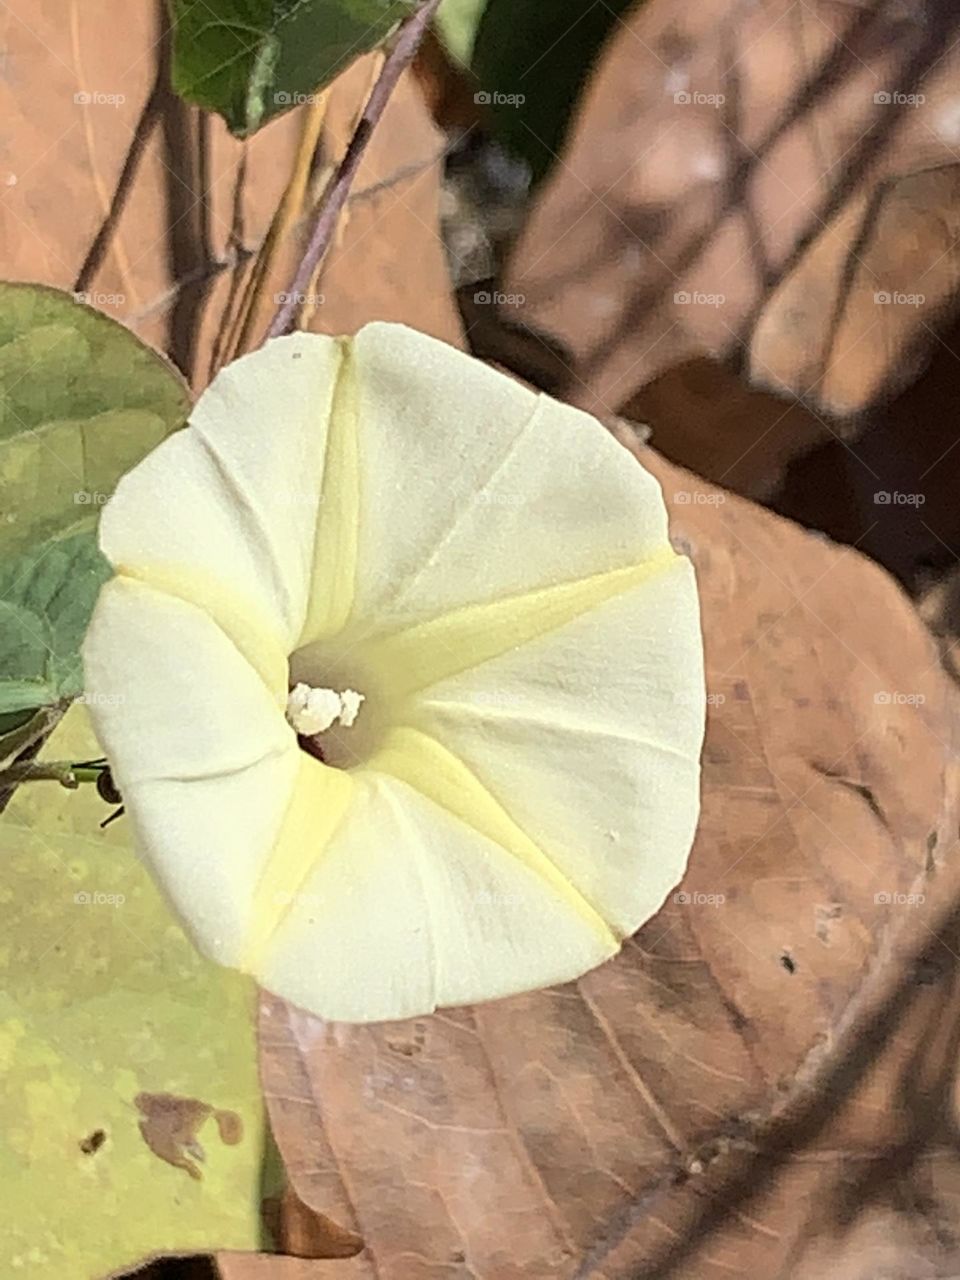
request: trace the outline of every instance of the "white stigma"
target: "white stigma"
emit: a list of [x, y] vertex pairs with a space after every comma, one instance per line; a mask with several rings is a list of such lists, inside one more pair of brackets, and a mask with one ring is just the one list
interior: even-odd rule
[[290, 692], [287, 703], [286, 718], [299, 735], [310, 737], [328, 730], [338, 721], [345, 727], [352, 727], [365, 696], [349, 688], [341, 693], [328, 688], [314, 688], [304, 683], [298, 683]]

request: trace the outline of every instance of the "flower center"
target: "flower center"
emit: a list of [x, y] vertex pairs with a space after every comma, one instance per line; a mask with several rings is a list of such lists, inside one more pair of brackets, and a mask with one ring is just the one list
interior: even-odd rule
[[341, 693], [329, 688], [315, 688], [300, 681], [289, 693], [286, 714], [289, 722], [299, 735], [310, 737], [324, 732], [338, 722], [346, 728], [353, 727], [365, 696], [349, 688]]
[[360, 762], [360, 735], [352, 731], [366, 696], [350, 688], [339, 691], [326, 687], [315, 687], [299, 681], [289, 691], [285, 717], [296, 731], [301, 747], [325, 763], [345, 768]]

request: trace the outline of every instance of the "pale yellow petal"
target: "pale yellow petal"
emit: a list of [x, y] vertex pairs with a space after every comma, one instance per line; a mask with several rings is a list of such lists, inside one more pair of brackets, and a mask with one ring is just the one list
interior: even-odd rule
[[[467, 606], [640, 564], [667, 549], [666, 515], [657, 482], [590, 416], [533, 392], [447, 345], [402, 326], [377, 323], [364, 327], [353, 341], [350, 359], [350, 411], [342, 416], [354, 429], [342, 432], [342, 483], [327, 490], [324, 504], [345, 514], [356, 509], [357, 541], [347, 557], [329, 554], [315, 581], [316, 596], [343, 598], [342, 569], [346, 558], [354, 575], [350, 644], [369, 633], [396, 630]], [[303, 642], [328, 636], [333, 628], [311, 626]], [[331, 548], [344, 536], [339, 533], [325, 541]]]
[[598, 574], [577, 581], [566, 582], [456, 610], [435, 619], [367, 643], [361, 647], [364, 662], [377, 673], [392, 701], [400, 700], [460, 672], [469, 671], [506, 652], [521, 648], [575, 619], [661, 575], [683, 572], [689, 564], [666, 545], [657, 555], [637, 565]]
[[296, 749], [296, 739], [275, 700], [256, 671], [225, 632], [201, 609], [134, 580], [116, 577], [102, 589], [83, 645], [86, 695], [96, 732], [124, 785], [173, 776], [187, 781], [240, 771], [268, 755]]
[[528, 836], [619, 933], [631, 933], [653, 914], [682, 877], [694, 833], [699, 804], [699, 756], [704, 726], [704, 678], [696, 592], [690, 563], [679, 560], [671, 573], [656, 577], [530, 643], [434, 685], [410, 701], [410, 723], [443, 744], [467, 767]]
[[519, 861], [543, 881], [545, 892], [562, 899], [569, 909], [595, 930], [601, 944], [615, 949], [618, 942], [596, 907], [514, 820], [463, 762], [435, 739], [411, 726], [392, 730], [382, 748], [368, 762], [367, 769], [376, 773], [384, 773], [404, 782], [476, 833], [492, 841], [512, 858]]
[[302, 630], [310, 589], [329, 422], [341, 361], [341, 347], [335, 340], [313, 335], [296, 335], [273, 342], [222, 371], [194, 407], [189, 426], [166, 441], [121, 480], [101, 519], [101, 545], [110, 561], [121, 570], [209, 609], [228, 630], [247, 611], [268, 622], [279, 647], [289, 654]]
[[257, 974], [269, 989], [327, 1018], [362, 1022], [415, 1016], [439, 1007], [484, 1000], [566, 980], [606, 960], [616, 947], [560, 895], [546, 890], [539, 872], [414, 789], [388, 775], [368, 772], [361, 774], [349, 808], [281, 924]]
[[129, 579], [115, 578], [101, 592], [85, 642], [86, 695], [93, 723], [110, 763], [140, 849], [199, 947], [221, 962], [238, 964], [255, 923], [256, 891], [290, 803], [304, 753], [260, 677], [218, 625], [200, 609]]
[[243, 947], [244, 966], [254, 973], [258, 972], [291, 905], [302, 891], [345, 817], [356, 789], [355, 780], [349, 772], [329, 767], [302, 751], [300, 755], [296, 784], [277, 836], [265, 856], [255, 889], [251, 921]]
[[120, 785], [139, 853], [144, 857], [190, 936], [204, 953], [217, 962], [249, 971], [249, 940], [256, 935], [261, 917], [261, 899], [258, 893], [264, 867], [276, 842], [297, 783], [301, 752], [294, 750], [266, 757], [249, 767], [200, 780], [163, 779]]

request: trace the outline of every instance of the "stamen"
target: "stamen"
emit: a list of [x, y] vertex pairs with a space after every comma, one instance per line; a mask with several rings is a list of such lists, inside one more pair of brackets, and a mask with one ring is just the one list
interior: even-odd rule
[[288, 697], [286, 717], [299, 736], [312, 737], [329, 729], [338, 721], [346, 728], [353, 726], [365, 696], [349, 688], [340, 693], [328, 688], [314, 688], [302, 682], [294, 686]]

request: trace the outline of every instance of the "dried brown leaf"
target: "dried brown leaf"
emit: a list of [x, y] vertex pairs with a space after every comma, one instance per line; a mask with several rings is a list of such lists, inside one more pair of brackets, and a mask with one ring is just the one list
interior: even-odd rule
[[[180, 102], [168, 88], [167, 49], [158, 20], [164, 4], [133, 6], [119, 11], [107, 0], [12, 0], [0, 13], [8, 73], [0, 88], [0, 107], [5, 121], [0, 232], [7, 277], [73, 288], [109, 213], [131, 148], [141, 153], [125, 204], [98, 264], [82, 284], [91, 304], [123, 320], [148, 341], [171, 354], [199, 391], [210, 375], [219, 335], [236, 306], [254, 254], [263, 242], [294, 167], [305, 121], [304, 107], [277, 120], [243, 144], [231, 137], [222, 122]], [[426, 331], [458, 342], [459, 322], [451, 294], [436, 220], [443, 138], [431, 122], [412, 74], [405, 76], [370, 146], [339, 239], [320, 284], [325, 303], [315, 308], [312, 328], [348, 333], [370, 318], [403, 319]], [[372, 57], [358, 61], [331, 89], [321, 157], [330, 165], [339, 159], [370, 83]], [[309, 206], [292, 223], [260, 291], [251, 326], [252, 341], [262, 336], [293, 276], [309, 225]]]
[[780, 398], [749, 385], [723, 364], [707, 358], [697, 358], [667, 370], [632, 397], [622, 412], [628, 418], [650, 424], [651, 444], [675, 462], [693, 467], [699, 475], [736, 493], [761, 501], [768, 500], [777, 490], [793, 457], [835, 440], [833, 429], [797, 402]]
[[[850, 1259], [842, 1280], [884, 1273], [888, 1256], [900, 1265], [912, 1251], [930, 1268], [955, 1253], [957, 1166], [950, 1104], [942, 1098], [954, 1088], [958, 928], [952, 916], [957, 883], [957, 701], [930, 641], [890, 578], [850, 550], [841, 550], [671, 467], [646, 450], [642, 459], [664, 480], [675, 538], [697, 565], [708, 658], [709, 726], [704, 754], [704, 811], [684, 886], [616, 959], [573, 985], [426, 1018], [366, 1028], [324, 1023], [266, 997], [261, 1012], [262, 1073], [278, 1141], [299, 1196], [366, 1242], [354, 1264], [357, 1277], [638, 1280], [638, 1277], [815, 1276], [839, 1257]], [[876, 1260], [874, 1274], [853, 1269], [857, 1249]]]
[[[704, 356], [739, 360], [753, 384], [799, 397], [807, 409], [796, 450], [805, 448], [822, 414], [854, 415], [915, 377], [960, 283], [960, 119], [958, 10], [945, 2], [844, 4], [821, 0], [711, 0], [695, 5], [653, 0], [638, 7], [616, 33], [586, 93], [573, 134], [512, 255], [504, 288], [525, 297], [521, 318], [566, 348], [565, 395], [588, 408], [617, 411], [666, 369]], [[721, 471], [764, 435], [740, 421]], [[681, 458], [667, 431], [662, 437], [665, 452]], [[691, 430], [680, 408], [671, 417]], [[837, 428], [822, 420], [823, 439]]]
[[7, 277], [73, 288], [114, 200], [128, 154], [143, 128], [142, 153], [124, 205], [99, 266], [82, 285], [92, 305], [123, 320], [150, 343], [168, 352], [199, 388], [207, 379], [212, 349], [234, 277], [245, 272], [249, 254], [263, 239], [292, 167], [300, 132], [299, 112], [283, 118], [244, 145], [231, 138], [219, 118], [207, 117], [176, 99], [168, 85], [167, 48], [158, 19], [164, 5], [128, 6], [120, 11], [106, 0], [13, 1], [0, 16], [9, 72], [0, 90], [5, 126], [5, 196], [0, 205], [0, 231]]

